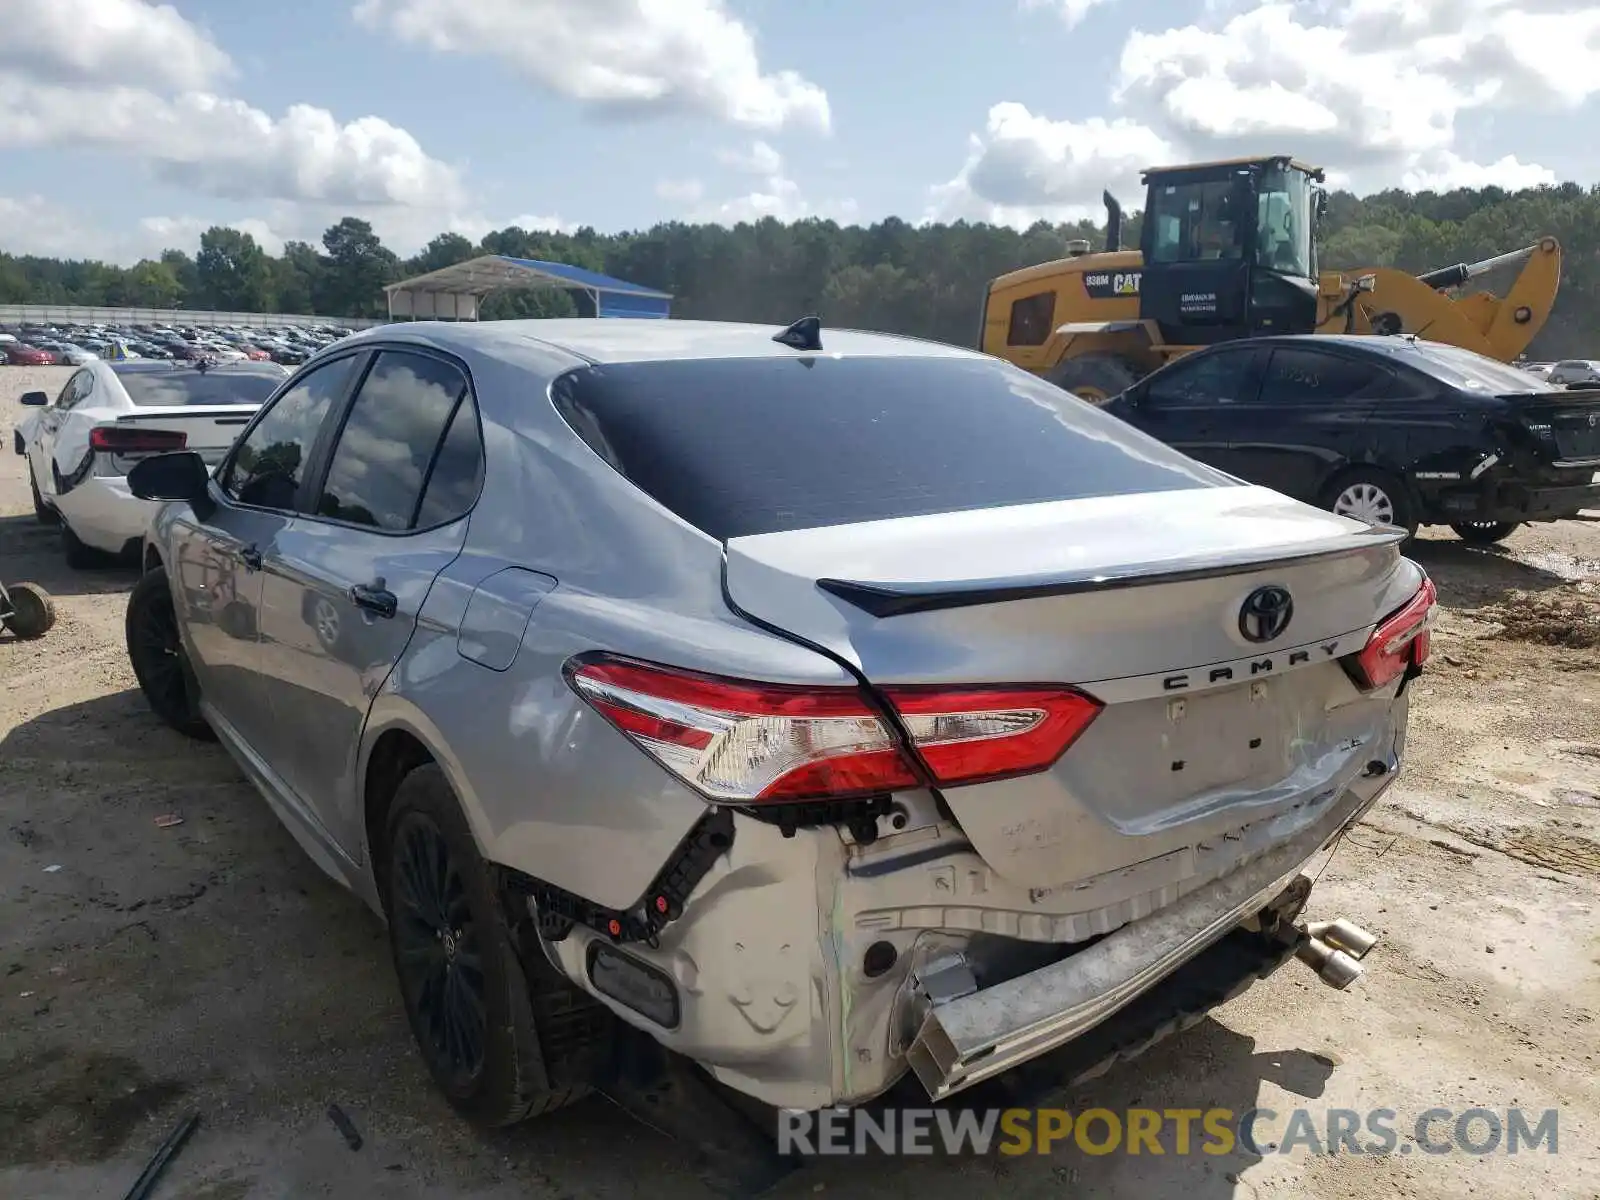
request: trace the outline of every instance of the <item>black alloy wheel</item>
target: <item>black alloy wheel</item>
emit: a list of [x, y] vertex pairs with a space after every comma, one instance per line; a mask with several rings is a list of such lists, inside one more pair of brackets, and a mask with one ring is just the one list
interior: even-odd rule
[[184, 648], [165, 570], [157, 567], [145, 573], [131, 593], [125, 620], [125, 643], [138, 683], [152, 709], [165, 724], [196, 740], [213, 740], [215, 736], [199, 712], [199, 688]]
[[480, 930], [471, 909], [466, 882], [443, 833], [425, 813], [407, 812], [394, 829], [391, 852], [393, 941], [396, 963], [407, 1005], [414, 1016], [418, 1039], [435, 1072], [452, 1092], [470, 1090], [484, 1072], [488, 1024], [487, 995]]

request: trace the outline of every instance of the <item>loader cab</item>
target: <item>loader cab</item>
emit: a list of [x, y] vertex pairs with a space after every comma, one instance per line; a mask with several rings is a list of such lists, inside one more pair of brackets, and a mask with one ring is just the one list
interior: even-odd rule
[[1283, 156], [1150, 170], [1144, 173], [1147, 195], [1141, 242], [1140, 316], [1158, 324], [1165, 342], [1175, 345], [1205, 345], [1255, 335], [1314, 332], [1318, 315], [1318, 273], [1314, 229], [1325, 202], [1322, 171]]

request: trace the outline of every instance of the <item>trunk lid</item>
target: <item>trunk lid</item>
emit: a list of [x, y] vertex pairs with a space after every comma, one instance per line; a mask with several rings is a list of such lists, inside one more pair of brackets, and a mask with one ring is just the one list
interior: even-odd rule
[[[997, 873], [1043, 891], [1119, 872], [1128, 888], [1144, 889], [1182, 867], [1167, 857], [1337, 787], [1388, 748], [1375, 747], [1390, 728], [1393, 689], [1364, 698], [1336, 660], [1361, 649], [1378, 620], [1416, 594], [1422, 572], [1399, 555], [1399, 532], [1369, 528], [1250, 485], [1080, 499], [730, 539], [726, 551], [726, 594], [744, 614], [843, 658], [874, 684], [1071, 684], [1100, 700], [1106, 708], [1067, 753], [1043, 774], [943, 789], [944, 797], [976, 849]], [[1257, 588], [1286, 588], [1294, 608], [1282, 633], [1261, 643], [1246, 637], [1241, 607]]]
[[[182, 432], [186, 437], [186, 447], [199, 453], [209, 467], [219, 463], [240, 433], [253, 417], [259, 404], [235, 405], [142, 407], [136, 413], [119, 416], [113, 424], [121, 427], [132, 426], [142, 429]], [[129, 464], [138, 460], [138, 456], [116, 455], [116, 461], [128, 460]]]
[[1580, 465], [1600, 461], [1600, 388], [1584, 387], [1558, 391], [1531, 393], [1511, 399], [1517, 414], [1532, 433], [1548, 445], [1553, 444], [1557, 460]]

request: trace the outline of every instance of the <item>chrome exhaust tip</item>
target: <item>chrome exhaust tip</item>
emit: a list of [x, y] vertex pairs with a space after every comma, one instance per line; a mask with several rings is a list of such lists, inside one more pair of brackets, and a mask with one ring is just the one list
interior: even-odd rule
[[1295, 951], [1296, 957], [1313, 971], [1324, 983], [1337, 990], [1345, 990], [1362, 976], [1364, 970], [1360, 963], [1349, 954], [1308, 933]]
[[1309, 936], [1325, 943], [1357, 960], [1364, 959], [1379, 939], [1376, 935], [1345, 919], [1331, 920], [1307, 924], [1306, 931]]

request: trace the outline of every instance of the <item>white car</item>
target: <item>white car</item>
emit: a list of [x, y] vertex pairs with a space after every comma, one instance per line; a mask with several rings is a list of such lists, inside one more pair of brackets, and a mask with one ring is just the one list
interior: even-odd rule
[[162, 361], [112, 362], [93, 360], [74, 373], [54, 401], [45, 392], [26, 392], [20, 402], [34, 409], [15, 425], [14, 450], [28, 459], [35, 511], [41, 521], [60, 524], [68, 563], [77, 568], [97, 565], [104, 556], [136, 555], [150, 518], [160, 505], [133, 497], [125, 479], [134, 464], [150, 455], [186, 449], [197, 451], [209, 465], [219, 461], [255, 412], [290, 372], [271, 362], [212, 365]]

